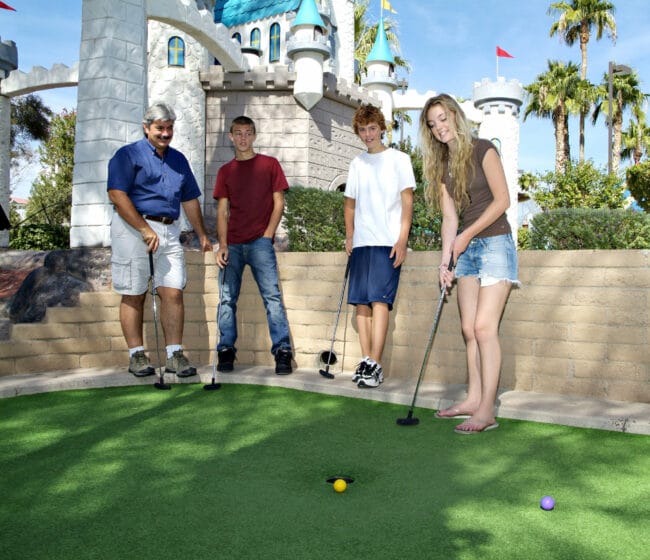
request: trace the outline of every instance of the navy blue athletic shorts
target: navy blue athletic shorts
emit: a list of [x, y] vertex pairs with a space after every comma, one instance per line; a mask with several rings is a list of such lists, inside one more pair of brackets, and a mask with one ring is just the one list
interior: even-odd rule
[[377, 246], [365, 246], [354, 248], [351, 255], [348, 294], [348, 303], [354, 305], [370, 305], [375, 302], [387, 303], [389, 310], [392, 310], [399, 282], [401, 267], [393, 268], [394, 258], [388, 258], [393, 247]]

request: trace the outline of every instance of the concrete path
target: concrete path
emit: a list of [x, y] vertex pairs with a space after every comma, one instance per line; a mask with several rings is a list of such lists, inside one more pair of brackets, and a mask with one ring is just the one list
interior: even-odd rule
[[[513, 391], [505, 391], [500, 394], [497, 406], [497, 417], [572, 426], [650, 435], [650, 404], [621, 402]], [[411, 404], [416, 378], [410, 384], [388, 380], [376, 389], [359, 389], [351, 381], [351, 374], [332, 371], [336, 375], [335, 379], [326, 379], [315, 369], [299, 368], [292, 375], [282, 376], [275, 375], [272, 368], [237, 366], [233, 373], [217, 375], [217, 382], [224, 383], [268, 385], [356, 398], [363, 398], [403, 405], [405, 417]], [[136, 378], [127, 372], [126, 368], [98, 368], [92, 369], [8, 376], [0, 377], [0, 398], [5, 398], [51, 391], [139, 385], [152, 385], [158, 377]], [[434, 410], [449, 407], [465, 395], [465, 386], [421, 383], [416, 407]], [[211, 365], [198, 368], [201, 383], [210, 383], [212, 375]], [[165, 381], [172, 384], [181, 383], [198, 383], [199, 378], [179, 379], [174, 375], [166, 374]], [[433, 413], [418, 414], [420, 421], [434, 421]]]

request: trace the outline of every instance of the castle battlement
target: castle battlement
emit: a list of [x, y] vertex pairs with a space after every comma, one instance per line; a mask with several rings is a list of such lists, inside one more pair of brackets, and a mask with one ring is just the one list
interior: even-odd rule
[[485, 78], [479, 82], [474, 82], [473, 97], [474, 105], [486, 114], [495, 113], [502, 114], [509, 113], [516, 117], [519, 115], [519, 111], [524, 99], [524, 90], [520, 82], [515, 79], [507, 80], [503, 77], [498, 77], [496, 81]]

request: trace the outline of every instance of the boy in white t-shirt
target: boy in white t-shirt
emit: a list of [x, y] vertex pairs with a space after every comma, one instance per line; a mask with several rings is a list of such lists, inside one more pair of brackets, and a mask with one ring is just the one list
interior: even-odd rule
[[346, 231], [345, 249], [350, 258], [348, 303], [356, 306], [356, 317], [363, 360], [358, 365], [352, 379], [359, 387], [374, 388], [383, 382], [382, 356], [388, 329], [389, 317], [397, 291], [401, 267], [407, 255], [407, 244], [412, 218], [415, 179], [409, 155], [382, 144], [387, 125], [380, 108], [363, 104], [355, 113], [352, 124], [355, 132], [367, 147], [367, 151], [356, 157], [350, 164], [345, 192], [344, 216]]

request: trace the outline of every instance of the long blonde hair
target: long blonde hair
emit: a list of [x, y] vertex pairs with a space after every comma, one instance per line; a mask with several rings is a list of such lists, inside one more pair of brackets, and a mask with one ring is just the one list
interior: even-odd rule
[[[441, 94], [427, 100], [421, 113], [419, 121], [419, 132], [422, 150], [424, 175], [427, 182], [425, 190], [425, 196], [428, 203], [437, 208], [441, 208], [444, 185], [447, 180], [443, 176], [445, 159], [447, 162], [449, 173], [453, 180], [454, 204], [458, 212], [469, 202], [468, 187], [474, 177], [473, 148], [474, 136], [468, 120], [458, 103], [450, 96], [446, 94]], [[427, 115], [430, 109], [436, 105], [440, 106], [444, 111], [448, 119], [454, 123], [456, 145], [454, 151], [450, 152], [447, 144], [441, 142], [436, 139], [427, 123]]]

